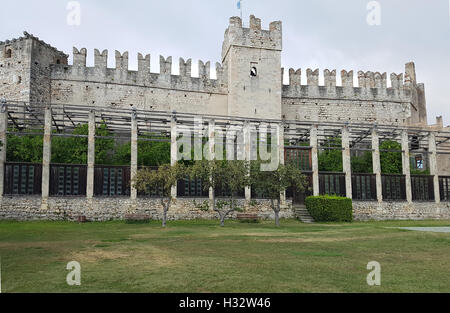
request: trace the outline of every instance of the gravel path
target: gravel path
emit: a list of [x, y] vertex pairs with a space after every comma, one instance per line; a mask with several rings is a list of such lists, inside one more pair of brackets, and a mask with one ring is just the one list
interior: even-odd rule
[[436, 232], [445, 233], [450, 233], [450, 227], [398, 227], [401, 229], [411, 230], [420, 231]]

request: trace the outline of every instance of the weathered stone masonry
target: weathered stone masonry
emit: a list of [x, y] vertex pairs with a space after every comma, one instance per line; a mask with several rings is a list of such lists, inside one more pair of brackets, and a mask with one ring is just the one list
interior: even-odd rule
[[[46, 103], [120, 107], [127, 108], [131, 105], [139, 109], [224, 115], [256, 118], [316, 121], [345, 121], [400, 125], [426, 124], [426, 107], [423, 84], [417, 83], [414, 63], [408, 63], [404, 74], [390, 74], [391, 88], [387, 86], [388, 74], [358, 71], [358, 87], [354, 82], [353, 71], [341, 71], [342, 86], [336, 86], [336, 70], [324, 70], [325, 86], [319, 86], [319, 70], [306, 69], [307, 85], [300, 85], [302, 70], [289, 69], [289, 85], [282, 85], [282, 75], [285, 71], [281, 67], [282, 35], [281, 22], [271, 22], [269, 30], [262, 30], [260, 20], [252, 16], [249, 28], [243, 28], [241, 19], [233, 16], [225, 33], [221, 63], [216, 63], [216, 79], [211, 79], [210, 62], [198, 62], [199, 77], [191, 77], [191, 59], [180, 58], [180, 75], [172, 75], [172, 57], [160, 57], [159, 73], [154, 73], [150, 67], [150, 55], [138, 54], [138, 71], [128, 70], [128, 52], [115, 52], [115, 68], [110, 68], [107, 63], [108, 51], [94, 50], [95, 66], [86, 67], [87, 49], [73, 48], [73, 65], [67, 65], [68, 56], [27, 33], [21, 38], [0, 43], [0, 53], [1, 75], [0, 96], [12, 100]], [[249, 74], [254, 67], [257, 73], [254, 77]], [[7, 59], [8, 50], [13, 55]]]
[[[215, 64], [216, 78], [211, 79], [211, 63], [200, 61], [198, 65], [199, 77], [191, 77], [192, 61], [180, 58], [180, 75], [172, 75], [172, 57], [160, 57], [159, 73], [154, 73], [150, 66], [150, 55], [138, 54], [138, 71], [128, 70], [128, 52], [115, 52], [115, 68], [110, 68], [107, 63], [108, 51], [94, 50], [94, 67], [86, 67], [87, 49], [73, 48], [73, 65], [68, 65], [68, 56], [28, 33], [18, 39], [0, 42], [0, 98], [46, 107], [42, 188], [42, 197], [1, 197], [0, 219], [72, 219], [82, 214], [93, 220], [121, 219], [128, 211], [141, 211], [157, 217], [160, 206], [158, 200], [139, 198], [133, 188], [130, 198], [108, 198], [94, 197], [95, 110], [102, 108], [174, 112], [270, 120], [283, 131], [285, 120], [294, 123], [309, 123], [309, 139], [312, 155], [312, 176], [313, 194], [319, 195], [318, 142], [324, 131], [320, 129], [320, 123], [366, 124], [371, 137], [374, 172], [376, 176], [377, 202], [355, 202], [354, 213], [356, 219], [427, 218], [449, 218], [449, 205], [440, 203], [438, 175], [450, 174], [449, 155], [436, 154], [435, 132], [443, 130], [442, 126], [428, 126], [424, 85], [417, 82], [415, 66], [412, 62], [406, 64], [404, 74], [393, 74], [357, 71], [358, 84], [354, 83], [354, 71], [341, 71], [342, 86], [336, 86], [336, 70], [324, 70], [324, 86], [319, 86], [319, 70], [306, 69], [306, 85], [302, 85], [302, 69], [289, 69], [289, 85], [283, 85], [284, 70], [281, 66], [282, 36], [282, 22], [271, 22], [268, 30], [262, 29], [260, 20], [251, 15], [248, 29], [244, 27], [240, 18], [232, 16], [224, 36], [221, 62]], [[48, 173], [51, 151], [51, 107], [59, 105], [78, 105], [91, 107], [92, 111], [89, 115], [89, 144], [86, 198], [51, 198], [48, 193]], [[377, 125], [389, 125], [405, 129], [402, 139], [404, 173], [406, 177], [406, 203], [383, 202]], [[411, 181], [409, 177], [409, 140], [407, 127], [419, 128], [429, 133], [424, 137], [429, 146], [430, 171], [434, 178], [435, 203], [413, 203], [411, 199]], [[192, 199], [178, 199], [169, 212], [170, 218], [213, 218], [215, 213], [202, 211], [194, 207]], [[351, 169], [350, 162], [351, 136], [346, 125], [341, 129], [345, 182], [348, 197], [352, 196]], [[137, 143], [138, 129], [133, 111], [131, 111], [131, 172], [133, 177], [137, 167]], [[273, 217], [267, 201], [260, 200], [256, 211], [264, 218]], [[172, 147], [171, 158], [175, 163], [177, 126], [176, 119], [171, 120]], [[244, 130], [246, 160], [250, 159], [250, 136], [248, 122]], [[1, 114], [0, 139], [6, 138], [6, 114]], [[280, 216], [285, 217], [293, 216], [289, 200]], [[5, 156], [2, 152], [0, 160], [0, 181], [3, 181]], [[284, 134], [281, 130], [278, 144], [282, 162]], [[247, 203], [251, 198], [251, 189], [246, 187], [245, 196]], [[214, 152], [214, 141], [210, 140], [210, 153]], [[172, 193], [176, 197], [176, 187]]]

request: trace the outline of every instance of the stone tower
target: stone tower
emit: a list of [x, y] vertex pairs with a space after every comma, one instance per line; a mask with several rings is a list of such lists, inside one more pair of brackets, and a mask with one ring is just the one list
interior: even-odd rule
[[229, 26], [226, 31], [222, 51], [222, 62], [224, 66], [224, 70], [228, 83], [228, 116], [242, 116], [256, 118], [281, 119], [281, 99], [282, 95], [281, 68], [282, 34], [282, 24], [278, 21], [271, 23], [269, 30], [261, 30], [261, 20], [256, 18], [252, 15], [250, 19], [250, 28], [244, 28], [240, 17], [231, 17]]
[[51, 85], [50, 81], [52, 64], [67, 64], [68, 56], [28, 33], [24, 31], [24, 36], [17, 39], [9, 40], [0, 43], [0, 98], [4, 98], [14, 101], [21, 101], [35, 103], [43, 103], [51, 101], [50, 95]]

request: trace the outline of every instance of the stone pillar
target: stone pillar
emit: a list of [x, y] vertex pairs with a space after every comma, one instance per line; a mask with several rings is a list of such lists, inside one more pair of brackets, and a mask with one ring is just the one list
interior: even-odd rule
[[[177, 146], [177, 125], [176, 118], [174, 115], [171, 120], [171, 166], [174, 166], [177, 162], [178, 147]], [[177, 194], [177, 185], [173, 186], [172, 185], [171, 194], [172, 198], [176, 200]]]
[[311, 127], [310, 134], [310, 142], [312, 158], [312, 167], [313, 189], [313, 195], [317, 197], [320, 193], [319, 184], [319, 174], [318, 153], [318, 127], [319, 126], [315, 125]]
[[0, 144], [1, 142], [0, 149], [0, 200], [2, 199], [4, 191], [4, 175], [6, 158], [7, 140], [7, 125], [8, 120], [7, 115], [7, 108], [6, 104], [2, 103], [0, 109]]
[[352, 199], [352, 178], [351, 165], [350, 142], [350, 135], [349, 130], [347, 126], [345, 126], [342, 130], [342, 147], [343, 149], [342, 154], [343, 166], [343, 170], [345, 174], [346, 196], [348, 198]]
[[[210, 120], [208, 124], [208, 140], [209, 148], [208, 152], [209, 154], [208, 159], [212, 161], [213, 160], [215, 159], [215, 122], [214, 120]], [[209, 198], [212, 202], [213, 200], [213, 190], [212, 186], [209, 190]]]
[[408, 131], [403, 129], [402, 133], [402, 137], [401, 141], [402, 147], [402, 161], [403, 175], [405, 175], [406, 195], [406, 199], [410, 204], [412, 201], [412, 191], [411, 184], [410, 167], [409, 146], [409, 142]]
[[[250, 125], [248, 121], [244, 123], [243, 135], [244, 137], [244, 145], [245, 161], [250, 162], [251, 160], [251, 136]], [[247, 202], [251, 201], [251, 187], [249, 186], [245, 188], [245, 198]]]
[[382, 187], [381, 166], [380, 156], [379, 145], [379, 137], [376, 128], [374, 128], [371, 135], [372, 139], [372, 156], [373, 168], [373, 172], [376, 176], [376, 189], [377, 199], [378, 203], [383, 201], [382, 194]]
[[133, 183], [137, 173], [138, 167], [138, 126], [136, 118], [137, 118], [137, 114], [135, 109], [134, 108], [131, 117], [131, 157], [130, 164], [131, 168], [130, 170], [131, 178], [130, 176], [131, 186], [131, 190], [130, 197], [133, 201], [137, 199], [137, 191], [135, 187], [134, 189]]
[[42, 196], [41, 203], [41, 209], [44, 210], [48, 209], [49, 186], [50, 174], [51, 150], [51, 143], [52, 121], [52, 110], [48, 105], [45, 109], [44, 128], [43, 146], [42, 169], [42, 181], [41, 198]]
[[431, 132], [430, 132], [428, 140], [429, 142], [429, 156], [430, 170], [430, 174], [433, 175], [434, 194], [436, 203], [440, 203], [440, 197], [439, 178], [437, 164], [437, 160], [436, 156], [437, 154], [436, 141], [436, 137], [435, 133]]
[[[279, 164], [283, 165], [285, 164], [284, 147], [284, 123], [280, 123], [276, 126], [278, 130], [277, 133], [277, 148], [278, 152]], [[281, 205], [286, 207], [286, 191], [282, 191], [280, 194]]]
[[92, 199], [94, 194], [94, 180], [95, 158], [95, 134], [96, 130], [95, 117], [95, 111], [91, 110], [89, 113], [88, 128], [88, 152], [87, 161], [88, 165], [87, 170], [87, 174], [86, 195], [87, 199]]

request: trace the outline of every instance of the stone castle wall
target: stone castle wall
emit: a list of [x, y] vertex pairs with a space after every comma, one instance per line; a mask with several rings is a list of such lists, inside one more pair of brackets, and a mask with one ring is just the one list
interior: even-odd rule
[[415, 220], [438, 219], [450, 219], [450, 203], [446, 202], [445, 203], [419, 202], [408, 203], [406, 202], [387, 202], [379, 203], [374, 201], [372, 202], [363, 202], [353, 201], [353, 214], [355, 219], [360, 221], [377, 220]]
[[5, 98], [8, 100], [30, 102], [51, 102], [50, 92], [51, 84], [51, 65], [56, 63], [63, 64], [67, 64], [67, 55], [24, 31], [24, 36], [17, 39], [9, 40], [0, 43], [0, 98]]
[[[125, 197], [97, 197], [90, 200], [78, 197], [48, 198], [48, 210], [41, 210], [41, 196], [18, 196], [12, 197], [4, 196], [1, 201], [0, 210], [0, 220], [61, 220], [76, 221], [78, 216], [82, 215], [86, 216], [89, 221], [123, 220], [125, 215], [131, 213], [144, 214], [149, 215], [152, 219], [157, 220], [162, 218], [162, 207], [159, 199], [151, 198], [139, 198], [135, 201]], [[197, 199], [191, 198], [182, 198], [174, 201], [171, 206], [168, 212], [168, 220], [217, 219], [218, 215], [214, 210], [203, 211], [198, 206], [209, 199], [201, 198]], [[261, 219], [274, 219], [274, 214], [270, 206], [269, 200], [257, 200], [255, 206], [248, 208], [247, 212], [256, 212]], [[294, 213], [291, 207], [291, 202], [288, 200], [288, 206], [280, 211], [280, 218], [294, 218]], [[237, 200], [237, 207], [244, 207], [244, 200]], [[230, 218], [235, 218], [237, 213], [229, 214]]]
[[[107, 65], [108, 51], [94, 50], [95, 66], [86, 67], [87, 50], [73, 48], [73, 65], [67, 65], [68, 56], [35, 37], [25, 32], [24, 37], [0, 43], [0, 96], [7, 99], [31, 102], [126, 108], [133, 106], [139, 109], [236, 116], [252, 118], [327, 121], [341, 121], [404, 125], [426, 125], [426, 106], [424, 85], [417, 83], [414, 63], [406, 63], [405, 74], [390, 74], [391, 87], [387, 86], [387, 73], [358, 72], [358, 84], [353, 82], [353, 71], [341, 71], [342, 86], [336, 86], [336, 71], [324, 70], [324, 86], [319, 86], [319, 70], [306, 70], [307, 85], [301, 85], [301, 70], [289, 69], [290, 85], [283, 85], [281, 62], [282, 40], [282, 23], [278, 21], [270, 23], [268, 30], [262, 29], [260, 19], [251, 16], [248, 28], [244, 27], [240, 18], [232, 17], [224, 35], [221, 63], [215, 64], [216, 78], [212, 80], [210, 62], [198, 62], [198, 77], [192, 77], [192, 60], [180, 59], [180, 75], [172, 75], [172, 57], [160, 57], [159, 74], [150, 68], [150, 55], [138, 54], [138, 71], [130, 71], [128, 67], [128, 53], [115, 52], [115, 67]], [[6, 52], [12, 49], [12, 58], [6, 58]], [[249, 74], [254, 67], [258, 75]]]
[[[172, 57], [159, 57], [159, 74], [150, 68], [150, 55], [138, 54], [138, 71], [130, 71], [128, 65], [128, 53], [115, 52], [115, 67], [107, 66], [108, 51], [94, 50], [94, 67], [86, 66], [87, 50], [73, 48], [73, 65], [67, 64], [68, 56], [28, 33], [24, 33], [24, 37], [0, 43], [0, 98], [43, 104], [47, 103], [79, 105], [97, 107], [126, 108], [133, 107], [150, 111], [162, 111], [219, 115], [263, 119], [309, 121], [365, 123], [370, 127], [375, 124], [408, 125], [427, 128], [426, 102], [424, 85], [417, 83], [414, 63], [406, 63], [404, 74], [390, 74], [390, 88], [387, 73], [358, 72], [358, 84], [354, 83], [353, 71], [341, 71], [342, 86], [337, 86], [335, 70], [324, 70], [324, 85], [319, 87], [319, 70], [306, 69], [306, 85], [301, 84], [301, 70], [289, 69], [289, 85], [282, 85], [283, 71], [281, 67], [282, 35], [282, 24], [278, 21], [270, 23], [268, 31], [261, 28], [261, 20], [251, 16], [248, 28], [243, 27], [241, 18], [232, 17], [224, 36], [221, 62], [215, 65], [216, 75], [211, 75], [211, 62], [198, 62], [198, 77], [192, 77], [192, 60], [180, 59], [180, 75], [172, 75]], [[138, 199], [136, 203], [124, 198], [98, 198], [90, 201], [78, 198], [49, 198], [49, 210], [40, 210], [40, 198], [27, 197], [3, 198], [0, 219], [72, 219], [81, 213], [95, 220], [119, 219], [130, 210], [142, 210], [157, 219], [161, 207], [155, 199]], [[376, 219], [449, 217], [444, 204], [355, 203], [355, 218], [364, 220], [371, 216]], [[169, 212], [170, 218], [215, 218], [215, 213], [200, 211], [193, 206], [193, 201], [180, 198]], [[267, 219], [272, 213], [267, 202], [262, 201], [257, 212]], [[450, 163], [447, 155], [438, 155], [438, 166], [448, 172]], [[283, 212], [282, 217], [292, 217], [292, 210], [287, 209]]]
[[29, 101], [30, 93], [30, 75], [29, 70], [31, 66], [31, 62], [32, 40], [17, 40], [3, 43], [0, 43], [0, 98], [6, 98], [17, 101]]
[[86, 67], [86, 49], [81, 49], [81, 53], [74, 47], [74, 65], [53, 65], [51, 76], [52, 103], [59, 104], [80, 104], [92, 106], [127, 108], [131, 106], [141, 109], [152, 111], [173, 111], [191, 113], [227, 114], [227, 103], [226, 80], [222, 75], [223, 70], [220, 64], [216, 64], [217, 79], [211, 79], [210, 74], [210, 62], [199, 62], [199, 77], [191, 77], [191, 60], [180, 59], [180, 75], [172, 75], [172, 57], [166, 58], [160, 57], [160, 73], [151, 73], [150, 68], [150, 55], [138, 57], [138, 71], [128, 71], [128, 53], [121, 54], [116, 51], [116, 68], [107, 68], [107, 50], [101, 54], [95, 49], [95, 67]]
[[342, 86], [336, 86], [336, 71], [324, 70], [324, 86], [319, 86], [319, 70], [307, 69], [307, 85], [301, 85], [301, 70], [289, 69], [289, 85], [283, 85], [282, 106], [282, 111], [285, 118], [289, 120], [335, 122], [370, 123], [397, 125], [405, 125], [409, 123], [415, 114], [411, 105], [413, 92], [413, 87], [403, 85], [403, 75], [391, 74], [391, 87], [387, 88], [386, 73], [360, 73], [360, 77], [358, 87], [353, 84], [353, 72], [341, 71]]
[[[48, 198], [48, 210], [41, 210], [41, 196], [18, 196], [12, 197], [4, 196], [0, 208], [0, 220], [61, 220], [76, 221], [78, 216], [83, 215], [90, 221], [123, 220], [125, 215], [130, 213], [147, 214], [154, 220], [160, 220], [162, 215], [162, 207], [159, 199], [151, 198], [139, 198], [135, 201], [125, 197], [98, 197], [91, 200], [77, 197]], [[369, 202], [353, 201], [353, 216], [356, 221], [381, 220], [414, 220], [437, 219], [450, 219], [450, 203], [442, 203], [438, 204], [429, 202], [416, 203], [398, 202], [387, 202], [379, 203], [375, 201]], [[202, 198], [197, 199], [191, 198], [184, 198], [175, 200], [168, 212], [168, 220], [217, 219], [217, 213], [212, 210], [204, 211], [198, 208], [201, 203], [209, 200]], [[246, 212], [255, 213], [262, 219], [274, 219], [274, 215], [268, 200], [257, 200], [255, 205], [247, 209]], [[292, 202], [288, 199], [287, 206], [280, 211], [280, 218], [294, 218], [295, 214], [292, 208]], [[244, 200], [238, 200], [238, 206], [244, 207]], [[236, 218], [236, 211], [228, 217]]]

